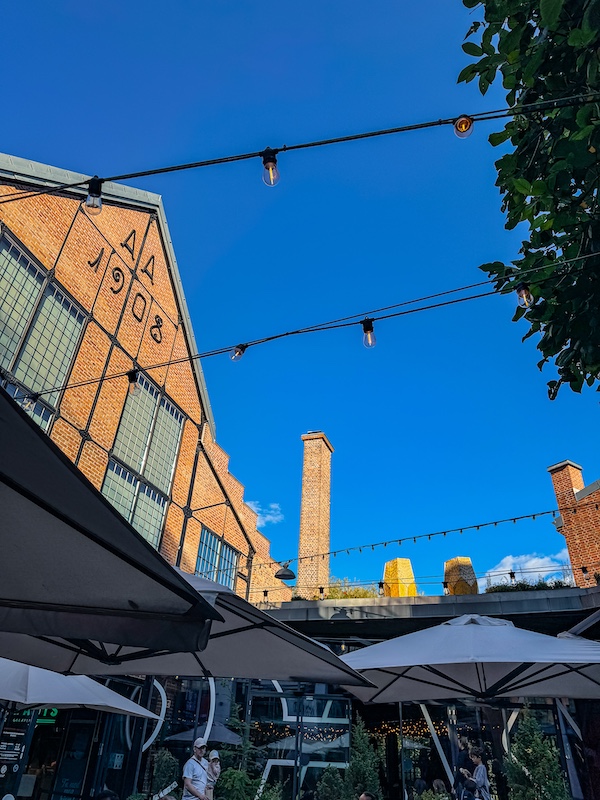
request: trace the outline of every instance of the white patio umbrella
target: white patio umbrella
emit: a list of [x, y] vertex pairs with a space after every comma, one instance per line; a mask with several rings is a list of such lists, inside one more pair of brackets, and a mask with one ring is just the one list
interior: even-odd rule
[[103, 661], [97, 659], [88, 651], [66, 650], [64, 641], [45, 637], [38, 639], [0, 632], [0, 653], [17, 649], [20, 658], [29, 663], [42, 663], [58, 672], [91, 675], [96, 674], [111, 675], [134, 674], [248, 678], [290, 681], [312, 681], [332, 684], [367, 685], [368, 681], [348, 666], [327, 647], [295, 631], [249, 603], [224, 586], [202, 578], [179, 572], [180, 576], [213, 605], [222, 621], [213, 621], [209, 641], [204, 649], [191, 652], [173, 652], [166, 648], [144, 656], [136, 647], [104, 645]]
[[153, 713], [116, 692], [85, 676], [64, 676], [48, 670], [0, 658], [0, 705], [6, 709], [13, 708], [23, 709], [38, 708], [87, 708], [110, 713], [121, 714], [152, 719], [159, 719]]
[[568, 697], [578, 699], [600, 698], [600, 644], [580, 638], [558, 638], [521, 629], [509, 621], [472, 614], [462, 616], [431, 628], [402, 636], [349, 653], [341, 658], [345, 663], [357, 670], [375, 684], [376, 688], [348, 687], [351, 692], [364, 702], [421, 702], [470, 698], [481, 700], [512, 697]]

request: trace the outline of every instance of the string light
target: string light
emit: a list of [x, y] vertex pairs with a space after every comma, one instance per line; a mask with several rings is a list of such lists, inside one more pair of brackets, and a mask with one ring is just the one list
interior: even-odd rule
[[[348, 555], [352, 552], [362, 553], [364, 548], [386, 547], [388, 545], [396, 545], [401, 546], [403, 542], [411, 542], [415, 545], [418, 540], [423, 540], [455, 533], [461, 534], [467, 531], [477, 531], [484, 528], [495, 528], [499, 525], [511, 523], [515, 524], [527, 520], [533, 520], [538, 517], [547, 516], [556, 517], [557, 509], [550, 509], [544, 511], [493, 520], [467, 526], [446, 529], [422, 534], [412, 535], [400, 538], [394, 538], [382, 541], [370, 543], [363, 543], [350, 547], [345, 547], [320, 553], [292, 558], [284, 563], [289, 564], [295, 561], [299, 562], [320, 557], [324, 559], [330, 556]], [[597, 509], [599, 504], [595, 501], [588, 503], [578, 503], [579, 510], [593, 507]], [[254, 567], [267, 566], [272, 562], [257, 562]], [[572, 507], [562, 507], [561, 512], [568, 512]], [[531, 568], [533, 572], [540, 571], [536, 568]], [[588, 564], [587, 566], [595, 566], [595, 564]], [[507, 574], [506, 571], [497, 574]]]
[[[234, 347], [228, 346], [144, 366], [145, 372], [194, 361], [229, 353], [232, 360], [239, 360], [248, 348], [288, 337], [338, 329], [360, 324], [364, 321], [355, 319], [364, 315], [361, 313], [298, 329], [289, 331], [258, 339]], [[404, 316], [503, 293], [499, 288], [492, 291], [418, 307], [378, 316], [373, 320], [383, 320]], [[497, 279], [488, 279], [477, 283], [440, 292], [373, 310], [368, 314], [374, 314], [415, 304], [497, 282]], [[127, 376], [129, 371], [125, 371], [63, 385], [45, 388], [37, 394], [38, 397], [94, 384], [99, 384]], [[565, 265], [595, 256], [596, 252], [568, 259], [557, 261], [556, 266]], [[542, 266], [522, 271], [520, 275], [537, 272], [548, 267]], [[233, 358], [239, 350], [238, 358]], [[33, 396], [32, 392], [26, 396]]]
[[461, 115], [454, 123], [454, 132], [457, 137], [463, 139], [468, 137], [472, 134], [474, 126], [474, 121], [472, 117], [467, 115]]
[[271, 148], [267, 148], [261, 153], [263, 164], [263, 170], [262, 179], [266, 186], [273, 187], [279, 183], [280, 175], [277, 165], [277, 150]]
[[535, 301], [528, 284], [523, 282], [518, 284], [515, 288], [517, 294], [518, 300], [518, 304], [521, 308], [528, 309], [533, 305]]
[[97, 180], [99, 183], [121, 181], [193, 169], [221, 164], [237, 162], [260, 157], [266, 170], [265, 155], [275, 157], [279, 153], [325, 146], [436, 127], [452, 125], [457, 135], [467, 133], [456, 128], [466, 128], [468, 119], [473, 123], [533, 114], [546, 110], [571, 107], [595, 102], [600, 95], [598, 91], [552, 100], [547, 100], [467, 115], [435, 120], [414, 124], [289, 145], [229, 156], [148, 170], [126, 173], [103, 178], [96, 176], [76, 183], [64, 184], [38, 190], [21, 190], [0, 199], [0, 203], [5, 203], [83, 186]]
[[231, 350], [230, 355], [231, 360], [235, 362], [239, 361], [243, 356], [247, 349], [248, 345], [242, 344], [238, 344]]
[[99, 215], [102, 210], [102, 201], [101, 196], [102, 182], [96, 174], [88, 183], [88, 194], [85, 202], [85, 206], [87, 213], [93, 216]]
[[374, 333], [373, 320], [372, 318], [367, 318], [362, 321], [363, 335], [363, 345], [367, 348], [373, 348], [376, 344], [376, 338]]
[[139, 369], [133, 369], [127, 372], [128, 384], [128, 393], [133, 396], [137, 395], [141, 392], [141, 388], [138, 382], [139, 373]]

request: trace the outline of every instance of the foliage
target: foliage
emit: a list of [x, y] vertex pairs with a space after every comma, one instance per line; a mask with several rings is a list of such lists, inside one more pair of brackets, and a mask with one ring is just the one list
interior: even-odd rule
[[260, 778], [251, 779], [247, 772], [243, 769], [229, 768], [222, 772], [216, 787], [216, 791], [218, 787], [218, 796], [227, 798], [227, 800], [247, 800], [255, 795], [258, 789], [260, 781]]
[[280, 782], [276, 782], [276, 783], [265, 785], [262, 790], [260, 794], [260, 800], [282, 800], [283, 794], [283, 784]]
[[544, 737], [540, 726], [529, 710], [525, 708], [518, 731], [511, 744], [511, 755], [506, 764], [511, 800], [568, 800], [569, 794], [566, 789], [560, 766], [558, 751], [553, 741]]
[[345, 786], [339, 770], [331, 766], [327, 766], [323, 771], [320, 779], [317, 785], [317, 795], [320, 800], [341, 800], [345, 794]]
[[436, 793], [433, 789], [429, 789], [425, 791], [420, 795], [421, 800], [449, 800], [449, 795], [446, 793]]
[[553, 358], [559, 378], [548, 382], [549, 399], [554, 399], [562, 383], [579, 392], [585, 383], [592, 386], [600, 378], [600, 224], [598, 213], [598, 185], [600, 178], [600, 103], [584, 101], [573, 107], [560, 106], [561, 99], [600, 91], [600, 0], [481, 0], [462, 0], [465, 7], [483, 6], [483, 19], [473, 23], [466, 37], [482, 34], [479, 43], [467, 40], [462, 50], [479, 60], [464, 67], [457, 80], [468, 82], [478, 77], [480, 90], [484, 95], [499, 73], [511, 107], [535, 103], [547, 103], [537, 113], [515, 114], [501, 131], [488, 137], [493, 146], [510, 142], [510, 148], [496, 163], [507, 229], [512, 229], [522, 222], [528, 226], [528, 236], [522, 244], [521, 257], [508, 266], [498, 261], [481, 266], [496, 282], [496, 288], [509, 292], [521, 281], [526, 282], [536, 302], [526, 310], [518, 307], [514, 321], [524, 316], [530, 326], [525, 338], [540, 332], [541, 337], [537, 345], [543, 356], [538, 368]]
[[135, 793], [128, 796], [126, 800], [148, 800], [148, 798], [147, 794], [143, 793]]
[[488, 593], [509, 592], [532, 591], [562, 589], [573, 588], [572, 584], [566, 581], [557, 579], [547, 581], [540, 577], [536, 582], [534, 582], [524, 579], [517, 581], [513, 584], [501, 583], [489, 585], [484, 592]]
[[349, 764], [346, 770], [344, 778], [345, 796], [348, 800], [354, 800], [364, 791], [370, 792], [379, 800], [381, 796], [377, 756], [370, 743], [368, 733], [362, 719], [357, 715], [357, 724], [353, 725]]
[[374, 598], [380, 596], [375, 585], [369, 586], [353, 586], [347, 578], [340, 579], [332, 577], [330, 585], [327, 591], [327, 599], [362, 598]]
[[179, 782], [180, 774], [179, 761], [166, 749], [158, 749], [153, 757], [152, 782], [151, 790], [152, 794], [157, 794], [174, 782]]

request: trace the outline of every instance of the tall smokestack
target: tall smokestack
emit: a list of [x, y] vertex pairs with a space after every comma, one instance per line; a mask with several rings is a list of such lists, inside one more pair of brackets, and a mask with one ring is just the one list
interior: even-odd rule
[[330, 485], [332, 445], [323, 432], [309, 432], [301, 437], [304, 443], [301, 509], [299, 543], [299, 557], [297, 575], [297, 594], [307, 599], [312, 599], [319, 596], [319, 589], [323, 586], [326, 596], [329, 583], [329, 556], [321, 557], [330, 550]]

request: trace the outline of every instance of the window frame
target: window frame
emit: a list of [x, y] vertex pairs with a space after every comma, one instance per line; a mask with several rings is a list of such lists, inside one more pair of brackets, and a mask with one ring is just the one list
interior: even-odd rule
[[[226, 586], [234, 591], [238, 575], [240, 556], [244, 555], [238, 550], [226, 539], [224, 534], [220, 535], [216, 533], [206, 525], [202, 524], [198, 545], [198, 550], [196, 556], [196, 563], [194, 569], [194, 575], [206, 578]], [[216, 545], [217, 557], [215, 565], [211, 569], [211, 575], [214, 577], [207, 576], [207, 569], [199, 570], [200, 551], [203, 544], [202, 538], [205, 533], [212, 536]], [[224, 583], [218, 580], [219, 576], [223, 574], [222, 565], [224, 547], [228, 549], [234, 556], [234, 562], [232, 566], [227, 568], [226, 573], [231, 575], [231, 583]]]

